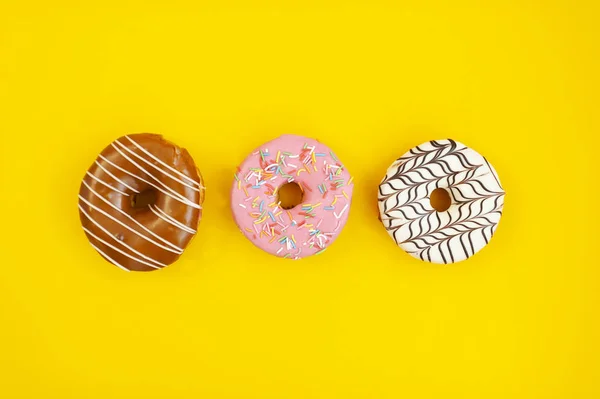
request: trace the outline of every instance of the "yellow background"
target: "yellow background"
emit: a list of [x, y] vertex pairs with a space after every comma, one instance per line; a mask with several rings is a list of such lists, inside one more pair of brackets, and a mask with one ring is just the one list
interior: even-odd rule
[[[594, 1], [514, 1], [487, 2], [445, 1], [323, 5], [321, 1], [278, 4], [171, 2], [0, 2], [0, 208], [2, 213], [0, 295], [0, 398], [600, 398], [600, 296], [598, 190], [599, 106], [598, 11]], [[88, 244], [80, 226], [76, 204], [80, 180], [100, 150], [118, 136], [133, 132], [158, 132], [190, 150], [204, 176], [208, 190], [200, 232], [180, 261], [162, 272], [127, 274], [103, 261]], [[398, 249], [377, 220], [376, 188], [388, 165], [406, 150], [426, 140], [448, 137], [461, 141], [485, 155], [496, 168], [508, 193], [504, 216], [492, 243], [470, 261], [446, 267], [420, 263]], [[274, 258], [254, 248], [237, 230], [230, 215], [228, 196], [235, 167], [256, 145], [287, 132], [316, 137], [330, 145], [355, 177], [355, 194], [350, 219], [341, 236], [324, 255], [295, 262]]]

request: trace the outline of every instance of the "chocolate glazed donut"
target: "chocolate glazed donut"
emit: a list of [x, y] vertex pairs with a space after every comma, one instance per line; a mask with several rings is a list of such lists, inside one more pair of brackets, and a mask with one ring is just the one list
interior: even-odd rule
[[204, 188], [202, 178], [193, 160], [187, 151], [163, 139], [160, 135], [144, 133], [124, 136], [116, 140], [103, 150], [84, 177], [79, 191], [79, 210], [82, 226], [91, 244], [106, 260], [127, 271], [150, 271], [160, 269], [175, 262], [195, 235], [201, 217]]

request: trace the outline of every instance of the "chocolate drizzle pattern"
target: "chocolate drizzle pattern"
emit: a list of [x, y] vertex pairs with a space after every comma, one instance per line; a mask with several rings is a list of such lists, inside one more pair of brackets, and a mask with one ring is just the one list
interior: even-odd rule
[[[449, 139], [432, 141], [420, 145], [410, 150], [391, 165], [380, 185], [378, 198], [381, 220], [389, 234], [401, 248], [416, 258], [431, 262], [444, 264], [458, 262], [469, 258], [489, 243], [497, 227], [502, 214], [505, 194], [495, 170], [487, 160], [475, 151], [458, 142]], [[430, 205], [430, 194], [437, 188], [443, 188], [449, 193], [452, 201], [450, 208], [442, 213], [437, 211]]]
[[[192, 159], [186, 151], [163, 139], [159, 134], [135, 134], [117, 139], [104, 149], [87, 172], [81, 184], [78, 207], [83, 228], [93, 248], [111, 263], [125, 270], [145, 271], [163, 268], [177, 260], [195, 234], [200, 219], [204, 192], [201, 177]], [[148, 190], [155, 191], [155, 200], [141, 208], [134, 206], [133, 197]]]

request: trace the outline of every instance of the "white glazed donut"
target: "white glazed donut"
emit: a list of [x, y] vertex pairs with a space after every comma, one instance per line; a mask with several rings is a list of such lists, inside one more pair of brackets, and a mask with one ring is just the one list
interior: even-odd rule
[[[441, 264], [458, 262], [467, 259], [488, 244], [496, 229], [502, 214], [505, 193], [493, 167], [486, 159], [475, 151], [458, 142], [448, 139], [427, 142], [412, 149], [397, 160], [391, 165], [379, 187], [378, 199], [381, 220], [389, 234], [402, 249], [418, 259]], [[430, 202], [431, 193], [437, 188], [443, 188], [450, 194], [451, 204], [447, 211], [439, 212], [434, 209]]]

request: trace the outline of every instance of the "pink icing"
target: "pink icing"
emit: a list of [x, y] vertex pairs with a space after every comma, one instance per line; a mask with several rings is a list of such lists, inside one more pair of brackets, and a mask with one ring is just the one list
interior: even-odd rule
[[[350, 174], [329, 148], [316, 140], [296, 135], [283, 135], [262, 145], [243, 161], [236, 173], [231, 194], [231, 205], [235, 221], [242, 232], [253, 244], [271, 254], [282, 257], [298, 259], [322, 252], [337, 238], [348, 218], [352, 196], [353, 184]], [[277, 189], [287, 182], [294, 182], [300, 185], [304, 192], [303, 203], [289, 210], [281, 209], [277, 202]]]

